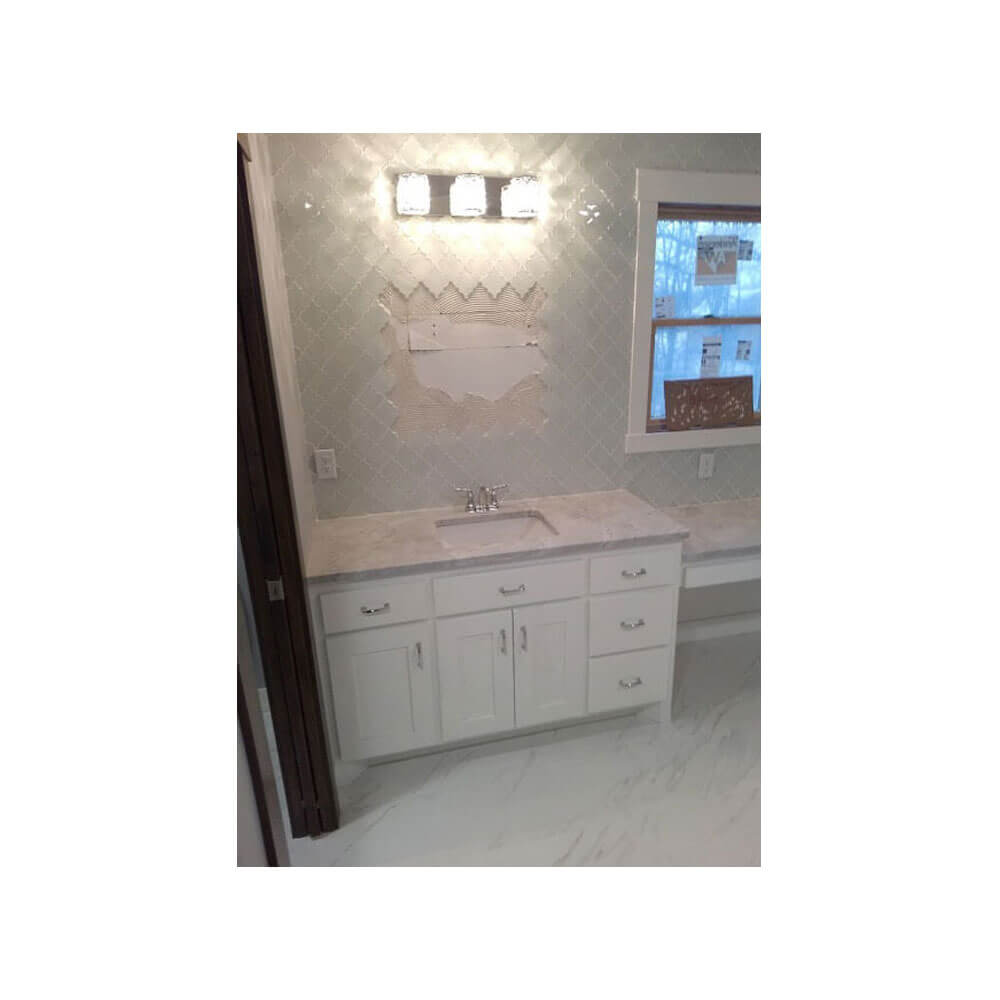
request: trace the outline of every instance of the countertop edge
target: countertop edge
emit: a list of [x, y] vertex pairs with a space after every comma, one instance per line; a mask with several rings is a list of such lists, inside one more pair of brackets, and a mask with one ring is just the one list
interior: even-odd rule
[[693, 553], [684, 555], [683, 560], [684, 565], [709, 561], [752, 557], [761, 555], [761, 545], [736, 547]]
[[358, 583], [385, 578], [509, 565], [513, 563], [615, 551], [650, 545], [660, 545], [681, 542], [691, 534], [685, 529], [680, 531], [663, 534], [645, 535], [635, 538], [575, 543], [538, 550], [493, 553], [405, 565], [396, 565], [384, 568], [327, 573], [305, 576], [306, 584], [335, 584]]

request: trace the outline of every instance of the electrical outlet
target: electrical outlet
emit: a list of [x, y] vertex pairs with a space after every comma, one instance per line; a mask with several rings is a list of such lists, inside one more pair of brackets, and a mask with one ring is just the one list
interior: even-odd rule
[[704, 452], [700, 454], [698, 476], [701, 479], [707, 479], [712, 477], [714, 473], [714, 452]]
[[337, 478], [337, 469], [335, 453], [333, 447], [328, 449], [315, 449], [314, 454], [317, 476], [321, 479], [333, 479]]

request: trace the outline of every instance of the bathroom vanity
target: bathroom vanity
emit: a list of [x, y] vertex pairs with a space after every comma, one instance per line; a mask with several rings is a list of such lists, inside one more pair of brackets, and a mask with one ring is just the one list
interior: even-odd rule
[[498, 512], [466, 513], [450, 508], [337, 519], [317, 524], [306, 550], [306, 567], [315, 646], [322, 682], [328, 732], [336, 758], [347, 761], [368, 761], [465, 741], [485, 739], [657, 705], [668, 719], [672, 692], [678, 592], [682, 574], [681, 545], [688, 532], [675, 520], [624, 490], [511, 502]]

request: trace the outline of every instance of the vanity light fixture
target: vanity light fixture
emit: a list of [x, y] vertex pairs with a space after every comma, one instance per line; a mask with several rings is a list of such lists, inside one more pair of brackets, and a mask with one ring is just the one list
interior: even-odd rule
[[396, 207], [398, 215], [428, 215], [430, 211], [430, 183], [427, 175], [419, 173], [403, 173], [398, 176], [396, 187]]
[[501, 215], [506, 218], [537, 218], [540, 199], [540, 185], [536, 177], [530, 176], [520, 176], [511, 178], [510, 182], [501, 188]]
[[450, 212], [452, 216], [469, 217], [482, 216], [486, 211], [486, 186], [483, 176], [476, 174], [458, 174], [450, 186]]
[[395, 211], [398, 218], [413, 217], [500, 220], [530, 222], [538, 218], [541, 209], [542, 185], [537, 177], [524, 175], [514, 177], [485, 175], [472, 173], [440, 174], [403, 171], [395, 175]]

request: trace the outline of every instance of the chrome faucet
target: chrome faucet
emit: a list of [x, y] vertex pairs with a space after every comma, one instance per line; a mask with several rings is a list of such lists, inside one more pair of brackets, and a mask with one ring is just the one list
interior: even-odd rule
[[498, 510], [500, 505], [500, 499], [498, 493], [501, 490], [505, 490], [509, 489], [509, 485], [504, 483], [495, 485], [488, 488], [488, 510]]
[[476, 512], [477, 508], [474, 488], [470, 487], [463, 487], [457, 486], [453, 488], [457, 492], [466, 494], [466, 504], [465, 508], [466, 512]]
[[499, 510], [500, 502], [499, 491], [509, 489], [509, 484], [498, 484], [490, 487], [481, 485], [477, 488], [469, 486], [465, 487], [459, 486], [454, 487], [455, 491], [466, 495], [465, 512], [485, 513]]

